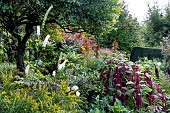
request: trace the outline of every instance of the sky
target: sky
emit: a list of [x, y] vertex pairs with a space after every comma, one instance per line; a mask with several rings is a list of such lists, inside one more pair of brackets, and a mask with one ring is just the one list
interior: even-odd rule
[[[148, 8], [147, 4], [149, 3], [151, 7], [153, 5], [154, 1], [157, 1], [155, 0], [123, 0], [127, 3], [125, 4], [128, 4], [128, 9], [133, 16], [137, 17], [138, 21], [141, 22], [146, 18], [146, 16]], [[161, 7], [165, 7], [168, 3], [168, 1], [170, 1], [170, 0], [161, 0], [157, 0], [160, 7], [161, 9]]]

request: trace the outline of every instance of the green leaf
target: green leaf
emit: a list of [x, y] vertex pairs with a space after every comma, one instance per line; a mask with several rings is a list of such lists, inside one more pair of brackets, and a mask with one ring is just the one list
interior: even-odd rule
[[122, 93], [120, 90], [117, 90], [117, 93], [120, 97]]
[[115, 106], [119, 105], [117, 106], [122, 106], [122, 102], [118, 99], [116, 97], [116, 100], [114, 104]]
[[152, 92], [152, 89], [148, 87], [144, 87], [146, 88], [142, 89], [143, 91], [148, 92]]
[[100, 113], [100, 110], [97, 108], [96, 107], [95, 113]]
[[135, 83], [131, 81], [130, 81], [125, 84], [127, 85], [131, 85]]
[[128, 90], [125, 94], [129, 96], [131, 96], [131, 93], [135, 91], [135, 89], [132, 89]]

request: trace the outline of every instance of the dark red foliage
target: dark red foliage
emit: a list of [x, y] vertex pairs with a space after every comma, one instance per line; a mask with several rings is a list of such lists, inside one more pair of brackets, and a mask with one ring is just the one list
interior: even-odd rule
[[170, 78], [170, 70], [169, 66], [166, 70], [167, 73]]
[[166, 99], [162, 94], [162, 92], [158, 84], [155, 84], [157, 91], [159, 95], [158, 96], [161, 101], [162, 99], [163, 104], [164, 102], [166, 107]]
[[158, 69], [154, 63], [155, 70], [155, 74], [157, 78], [158, 80], [159, 78], [159, 73]]
[[[152, 105], [154, 102], [154, 92], [152, 90], [150, 93], [149, 91], [146, 95], [147, 100], [148, 98], [149, 104], [150, 105]], [[144, 77], [144, 81], [146, 81], [147, 85], [150, 89], [153, 89], [153, 84], [151, 83], [153, 83], [151, 79], [152, 78], [147, 77], [146, 74], [147, 73], [144, 73], [145, 79]]]
[[[114, 95], [113, 96], [112, 105], [116, 100], [116, 98], [120, 100], [122, 103], [126, 103], [128, 99], [128, 98], [132, 98], [135, 101], [131, 102], [134, 103], [136, 105], [136, 109], [138, 110], [141, 108], [142, 104], [142, 98], [145, 97], [149, 101], [149, 105], [144, 105], [147, 106], [154, 105], [156, 100], [157, 102], [157, 104], [159, 104], [163, 106], [164, 108], [166, 105], [166, 100], [161, 91], [158, 84], [156, 84], [156, 86], [153, 85], [154, 83], [151, 78], [146, 75], [152, 74], [151, 73], [147, 68], [143, 73], [139, 73], [140, 71], [139, 66], [135, 65], [129, 65], [126, 63], [118, 63], [111, 60], [109, 60], [106, 64], [108, 65], [106, 66], [100, 70], [100, 79], [104, 84], [104, 90], [106, 94], [110, 94], [109, 92]], [[153, 90], [151, 91], [146, 93], [145, 96], [142, 97], [141, 91], [142, 89], [140, 82], [143, 81], [144, 81], [146, 86], [151, 89]], [[154, 97], [155, 93], [154, 90], [156, 90], [158, 94], [159, 100], [158, 98], [157, 101]], [[134, 89], [134, 91], [130, 93], [131, 95], [132, 96], [127, 95], [126, 92], [131, 89]], [[158, 76], [159, 74], [157, 69], [155, 65], [155, 72]], [[127, 85], [126, 83], [130, 81], [134, 83], [134, 85], [132, 84]], [[130, 70], [132, 67], [133, 71]], [[112, 88], [113, 88], [113, 90], [109, 90]], [[111, 83], [109, 82], [112, 81]], [[111, 92], [112, 91], [114, 92]], [[163, 102], [160, 102], [161, 101]]]
[[139, 66], [133, 65], [132, 64], [132, 68], [135, 72], [139, 71]]

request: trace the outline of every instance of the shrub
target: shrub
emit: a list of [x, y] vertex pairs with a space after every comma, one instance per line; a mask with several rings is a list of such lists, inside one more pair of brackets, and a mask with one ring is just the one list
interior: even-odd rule
[[160, 109], [161, 112], [162, 108], [166, 108], [166, 100], [160, 89], [159, 84], [154, 82], [153, 80], [153, 76], [150, 75], [152, 74], [149, 70], [141, 71], [140, 70], [139, 66], [135, 65], [130, 65], [130, 63], [117, 60], [111, 60], [107, 62], [106, 66], [101, 69], [100, 74], [100, 79], [103, 83], [104, 85], [104, 90], [106, 94], [110, 96], [109, 102], [112, 106], [116, 100], [120, 100], [122, 104], [130, 109], [134, 109], [135, 112], [139, 111], [150, 112], [156, 110], [158, 105]]
[[134, 47], [132, 50], [130, 58], [131, 61], [135, 62], [139, 60], [141, 58], [147, 57], [149, 60], [156, 58], [163, 59], [162, 51], [163, 50], [154, 48], [150, 48], [146, 47], [148, 48], [144, 47], [146, 48], [142, 47]]
[[77, 96], [76, 96], [74, 91], [72, 91], [68, 92], [68, 86], [65, 81], [60, 81], [60, 83], [55, 85], [55, 89], [53, 90], [52, 91], [53, 86], [49, 86], [48, 84], [44, 83], [45, 84], [36, 83], [31, 87], [32, 86], [27, 86], [20, 81], [13, 81], [13, 79], [12, 72], [8, 75], [3, 74], [5, 73], [1, 73], [3, 84], [0, 84], [0, 102], [1, 106], [0, 107], [1, 113], [7, 113], [5, 112], [14, 113], [27, 113], [46, 112], [50, 113], [61, 112], [68, 112], [73, 113], [80, 112], [79, 107], [79, 103], [81, 103], [82, 102], [80, 98]]

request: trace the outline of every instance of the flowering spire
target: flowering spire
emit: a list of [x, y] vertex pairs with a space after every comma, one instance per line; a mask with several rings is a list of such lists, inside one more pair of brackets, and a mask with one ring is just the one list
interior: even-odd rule
[[41, 46], [46, 47], [46, 45], [50, 37], [50, 35], [47, 35], [43, 42], [43, 45]]
[[154, 63], [155, 70], [155, 74], [158, 79], [159, 79], [159, 73], [158, 69]]

